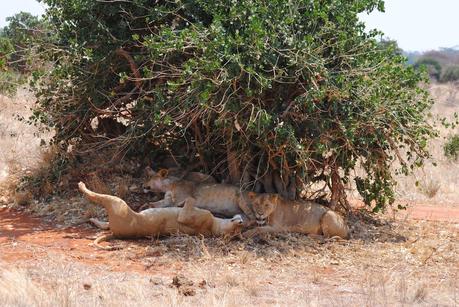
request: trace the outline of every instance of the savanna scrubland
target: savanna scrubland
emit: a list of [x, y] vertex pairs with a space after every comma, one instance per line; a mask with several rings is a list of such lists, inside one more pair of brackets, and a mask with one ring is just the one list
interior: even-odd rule
[[[40, 146], [35, 128], [17, 121], [15, 115], [27, 115], [33, 99], [26, 90], [21, 90], [15, 98], [2, 97], [1, 125], [6, 128], [1, 136], [2, 200], [0, 227], [1, 295], [6, 305], [23, 305], [46, 306], [63, 305], [74, 306], [84, 304], [100, 306], [150, 305], [152, 301], [159, 305], [194, 305], [198, 303], [214, 306], [233, 306], [238, 304], [291, 305], [323, 306], [337, 303], [368, 306], [381, 305], [438, 305], [453, 306], [458, 303], [458, 274], [459, 260], [457, 194], [454, 189], [458, 181], [456, 174], [457, 163], [444, 158], [442, 146], [449, 130], [431, 144], [437, 166], [428, 164], [414, 176], [397, 178], [397, 202], [408, 206], [407, 210], [374, 215], [363, 213], [351, 221], [352, 238], [348, 241], [322, 241], [295, 234], [285, 234], [243, 241], [182, 236], [113, 242], [124, 249], [110, 252], [97, 250], [89, 245], [96, 235], [96, 230], [86, 223], [88, 217], [104, 217], [104, 213], [75, 194], [71, 197], [54, 197], [45, 201], [31, 201], [26, 207], [15, 203], [14, 185], [23, 174], [31, 174], [46, 163], [48, 155]], [[449, 98], [458, 90], [454, 84], [434, 85], [429, 89], [435, 99], [434, 112], [443, 115], [448, 115], [459, 109], [459, 100]], [[42, 217], [30, 220], [22, 212]], [[115, 194], [117, 184], [105, 187]], [[20, 212], [7, 210], [5, 206], [12, 207]], [[179, 281], [174, 286], [173, 279], [178, 276]], [[421, 215], [415, 215], [419, 208], [423, 210]], [[23, 195], [15, 195], [20, 203]], [[134, 200], [136, 192], [129, 192]], [[432, 210], [441, 210], [440, 216]]]
[[[11, 55], [1, 65], [27, 73], [27, 56], [36, 59], [30, 84], [33, 94], [25, 88], [9, 98], [1, 96], [0, 175], [1, 179], [0, 240], [0, 293], [7, 305], [152, 305], [231, 305], [248, 304], [275, 305], [458, 305], [458, 222], [456, 160], [444, 156], [443, 146], [456, 131], [449, 121], [441, 123], [437, 116], [454, 121], [453, 113], [459, 108], [456, 83], [424, 85], [427, 77], [407, 64], [393, 42], [379, 42], [377, 33], [364, 34], [356, 13], [382, 8], [383, 1], [372, 0], [324, 2], [272, 3], [265, 4], [248, 1], [237, 3], [194, 1], [194, 5], [160, 1], [158, 10], [150, 10], [146, 2], [58, 2], [49, 0], [46, 24], [26, 14], [16, 17], [38, 25], [36, 48], [26, 48], [31, 37], [7, 28], [12, 44], [5, 44]], [[134, 210], [158, 198], [142, 194], [143, 170], [146, 164], [158, 169], [172, 162], [180, 165], [193, 167], [248, 190], [275, 192], [292, 199], [304, 196], [327, 202], [345, 214], [350, 228], [351, 240], [329, 239], [293, 234], [279, 234], [247, 239], [216, 239], [185, 235], [113, 242], [121, 250], [101, 252], [90, 245], [98, 232], [87, 223], [91, 217], [104, 218], [105, 212], [84, 200], [75, 188], [81, 179], [94, 191], [116, 195], [126, 200]], [[428, 93], [434, 100], [431, 117], [427, 116], [431, 104]]]

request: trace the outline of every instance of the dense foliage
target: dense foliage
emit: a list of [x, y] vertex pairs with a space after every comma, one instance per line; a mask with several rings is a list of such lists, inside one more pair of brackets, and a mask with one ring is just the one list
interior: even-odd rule
[[42, 78], [36, 89], [39, 104], [34, 118], [56, 129], [55, 140], [65, 151], [70, 144], [82, 151], [94, 151], [105, 147], [116, 148], [121, 152], [141, 156], [151, 153], [153, 158], [160, 153], [169, 152], [183, 165], [199, 164], [199, 168], [221, 179], [241, 184], [243, 189], [280, 193], [289, 198], [299, 197], [299, 191], [330, 192], [332, 203], [346, 205], [344, 186], [357, 166], [364, 170], [365, 175], [355, 178], [357, 187], [367, 204], [373, 204], [377, 210], [394, 200], [391, 166], [396, 159], [400, 160], [400, 172], [407, 173], [428, 157], [427, 142], [435, 133], [425, 120], [432, 103], [420, 84], [425, 78], [412, 68], [405, 65], [405, 60], [393, 44], [378, 44], [376, 31], [366, 32], [356, 14], [384, 8], [382, 0], [299, 0], [295, 1], [221, 0], [209, 1], [201, 0], [147, 1], [42, 0], [48, 5], [47, 18], [56, 29], [57, 43], [46, 56], [56, 60], [52, 71]]
[[459, 135], [456, 134], [449, 137], [446, 142], [443, 146], [444, 154], [448, 159], [455, 161], [457, 161], [457, 160], [459, 156]]

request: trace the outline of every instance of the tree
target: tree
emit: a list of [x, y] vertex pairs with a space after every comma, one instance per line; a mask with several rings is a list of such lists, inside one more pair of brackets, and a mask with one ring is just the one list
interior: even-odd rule
[[33, 16], [32, 14], [25, 12], [21, 12], [6, 18], [8, 25], [2, 29], [0, 36], [2, 40], [7, 40], [11, 46], [8, 57], [9, 66], [23, 73], [30, 70], [29, 68], [32, 64], [35, 51], [33, 47], [36, 42], [40, 41], [47, 36], [47, 26], [45, 22], [37, 16]]
[[426, 68], [429, 75], [430, 76], [436, 80], [439, 81], [441, 77], [442, 71], [442, 67], [440, 63], [435, 59], [430, 57], [422, 57], [415, 62], [414, 67], [414, 68], [419, 69], [420, 67], [424, 67]]
[[[357, 14], [384, 8], [381, 0], [340, 0], [256, 1], [202, 0], [146, 1], [43, 0], [48, 6], [47, 17], [57, 30], [58, 44], [49, 50], [58, 63], [37, 88], [38, 105], [34, 117], [56, 129], [54, 141], [65, 148], [72, 143], [81, 151], [117, 148], [120, 152], [141, 156], [170, 152], [184, 165], [198, 164], [200, 169], [217, 177], [260, 192], [277, 192], [288, 198], [297, 198], [304, 189], [316, 196], [328, 190], [332, 204], [347, 205], [344, 186], [351, 178], [351, 171], [358, 166], [365, 170], [365, 176], [355, 178], [358, 190], [366, 202], [380, 209], [394, 200], [391, 166], [396, 159], [400, 160], [400, 172], [407, 173], [428, 157], [427, 141], [436, 133], [425, 119], [432, 104], [428, 94], [419, 84], [426, 80], [422, 74], [405, 65], [405, 59], [393, 48], [382, 48], [376, 39], [381, 34], [376, 31], [366, 32]], [[100, 122], [112, 121], [109, 129]], [[324, 185], [312, 188], [312, 183]]]

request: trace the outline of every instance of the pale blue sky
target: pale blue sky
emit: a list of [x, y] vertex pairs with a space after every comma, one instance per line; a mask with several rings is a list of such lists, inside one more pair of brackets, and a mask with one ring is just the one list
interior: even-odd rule
[[35, 15], [41, 15], [44, 11], [44, 4], [40, 3], [35, 0], [0, 0], [0, 27], [7, 25], [5, 18], [13, 15], [21, 11], [29, 12]]
[[[368, 28], [377, 28], [385, 32], [387, 37], [397, 40], [399, 44], [403, 49], [412, 51], [416, 50], [421, 51], [459, 45], [459, 0], [386, 0], [386, 14], [374, 13], [369, 16], [365, 14], [361, 15], [362, 20], [366, 22]], [[44, 6], [35, 0], [0, 0], [0, 28], [6, 25], [5, 18], [14, 14], [20, 11], [25, 11], [38, 15], [44, 12]]]
[[386, 0], [385, 13], [374, 13], [369, 16], [365, 14], [360, 17], [366, 22], [368, 28], [376, 28], [382, 30], [387, 37], [397, 40], [400, 47], [405, 50], [410, 51], [424, 51], [434, 49], [441, 47], [452, 47], [459, 44], [459, 0]]

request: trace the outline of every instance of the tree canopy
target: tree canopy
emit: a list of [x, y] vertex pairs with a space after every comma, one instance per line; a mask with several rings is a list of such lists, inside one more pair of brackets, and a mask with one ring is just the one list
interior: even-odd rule
[[0, 29], [0, 94], [14, 95], [18, 85], [25, 83], [29, 74], [33, 71], [39, 69], [43, 63], [38, 54], [42, 49], [46, 48], [47, 42], [50, 41], [51, 36], [48, 30], [48, 25], [45, 20], [25, 12], [21, 12], [5, 19], [8, 23], [5, 27]]
[[[42, 0], [48, 5], [47, 18], [56, 33], [56, 43], [46, 56], [54, 61], [53, 68], [41, 77], [36, 87], [38, 102], [33, 118], [56, 129], [55, 141], [66, 151], [70, 143], [83, 152], [114, 148], [124, 154], [157, 157], [162, 153], [170, 153], [183, 165], [194, 165], [218, 178], [261, 192], [277, 192], [288, 198], [298, 198], [304, 190], [312, 198], [328, 192], [331, 203], [346, 206], [345, 186], [352, 177], [365, 202], [377, 210], [394, 201], [392, 164], [399, 159], [399, 172], [407, 173], [428, 157], [427, 142], [436, 133], [426, 120], [431, 104], [428, 94], [420, 85], [426, 77], [405, 64], [405, 59], [394, 44], [379, 44], [377, 31], [367, 31], [358, 18], [359, 13], [385, 9], [382, 0], [300, 0], [294, 1], [222, 0], [208, 1], [202, 0], [146, 1]], [[359, 167], [364, 174], [354, 178], [351, 172]]]

